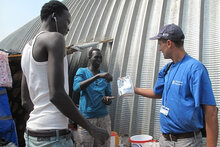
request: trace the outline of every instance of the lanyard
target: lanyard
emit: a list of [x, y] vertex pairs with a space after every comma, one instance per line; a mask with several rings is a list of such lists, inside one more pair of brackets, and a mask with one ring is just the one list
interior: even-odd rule
[[[167, 96], [170, 90], [172, 83], [173, 79], [175, 78], [176, 74], [178, 71], [178, 70], [184, 59], [185, 58], [183, 58], [176, 69], [175, 73], [174, 74], [170, 80], [171, 69], [168, 74], [167, 81], [166, 83], [168, 84], [168, 88], [166, 88], [165, 102], [164, 105], [165, 107], [167, 103]], [[173, 64], [172, 63], [171, 68], [173, 68]]]

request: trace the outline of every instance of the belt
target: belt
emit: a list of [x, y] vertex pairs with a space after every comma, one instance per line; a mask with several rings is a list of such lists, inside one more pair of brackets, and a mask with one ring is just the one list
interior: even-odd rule
[[193, 132], [181, 133], [175, 133], [171, 134], [173, 133], [169, 134], [171, 133], [164, 134], [164, 133], [161, 135], [165, 136], [163, 137], [170, 141], [177, 141], [177, 139], [181, 139], [194, 137], [196, 135], [200, 133], [200, 131], [195, 131], [197, 132]]
[[61, 130], [50, 130], [40, 131], [36, 131], [26, 130], [26, 134], [33, 137], [39, 137], [43, 138], [44, 137], [46, 138], [51, 137], [62, 136], [70, 134], [70, 131], [68, 129], [65, 129]]
[[8, 92], [6, 91], [8, 90], [4, 89], [0, 91], [0, 95], [6, 94]]
[[0, 116], [0, 120], [8, 120], [12, 119], [12, 116], [10, 115], [8, 116]]

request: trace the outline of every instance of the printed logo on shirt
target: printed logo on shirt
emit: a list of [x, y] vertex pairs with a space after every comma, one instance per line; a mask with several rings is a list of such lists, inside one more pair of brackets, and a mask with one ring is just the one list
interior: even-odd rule
[[172, 83], [173, 84], [180, 86], [184, 85], [183, 84], [183, 83], [184, 82], [180, 81], [173, 80]]

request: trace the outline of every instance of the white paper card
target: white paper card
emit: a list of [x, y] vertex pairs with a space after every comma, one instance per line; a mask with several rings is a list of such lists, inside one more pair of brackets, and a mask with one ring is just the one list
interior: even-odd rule
[[160, 113], [165, 114], [163, 115], [167, 116], [169, 112], [169, 108], [164, 106], [161, 106]]

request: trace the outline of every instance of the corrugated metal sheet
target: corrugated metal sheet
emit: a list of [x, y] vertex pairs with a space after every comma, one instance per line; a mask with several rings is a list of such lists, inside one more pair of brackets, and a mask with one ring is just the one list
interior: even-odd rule
[[[95, 41], [103, 40], [107, 38], [114, 38], [113, 43], [99, 44], [97, 47], [101, 48], [105, 57], [103, 65], [104, 70], [111, 72], [114, 78], [112, 85], [113, 95], [118, 96], [116, 82], [117, 78], [121, 76], [130, 75], [135, 86], [146, 88], [152, 88], [154, 84], [159, 70], [170, 60], [164, 60], [162, 55], [157, 49], [157, 41], [149, 41], [149, 37], [154, 36], [158, 32], [160, 27], [169, 23], [174, 23], [181, 26], [186, 36], [185, 43], [185, 49], [190, 55], [203, 62], [208, 69], [212, 83], [218, 107], [220, 104], [220, 50], [220, 45], [219, 41], [220, 35], [220, 0], [65, 0], [64, 2], [69, 8], [72, 19], [70, 26], [70, 31], [66, 38], [67, 45]], [[160, 134], [159, 119], [159, 109], [161, 104], [161, 100], [153, 100], [136, 95], [132, 97], [117, 98], [110, 108], [113, 129], [121, 135], [149, 134], [158, 139]], [[38, 17], [3, 40], [0, 44], [0, 48], [7, 49], [14, 49], [21, 51], [27, 41], [34, 36], [39, 29], [40, 21]], [[80, 53], [75, 53], [69, 57], [70, 69], [70, 81], [72, 82], [74, 74], [79, 66], [86, 66], [87, 62], [87, 50]]]

